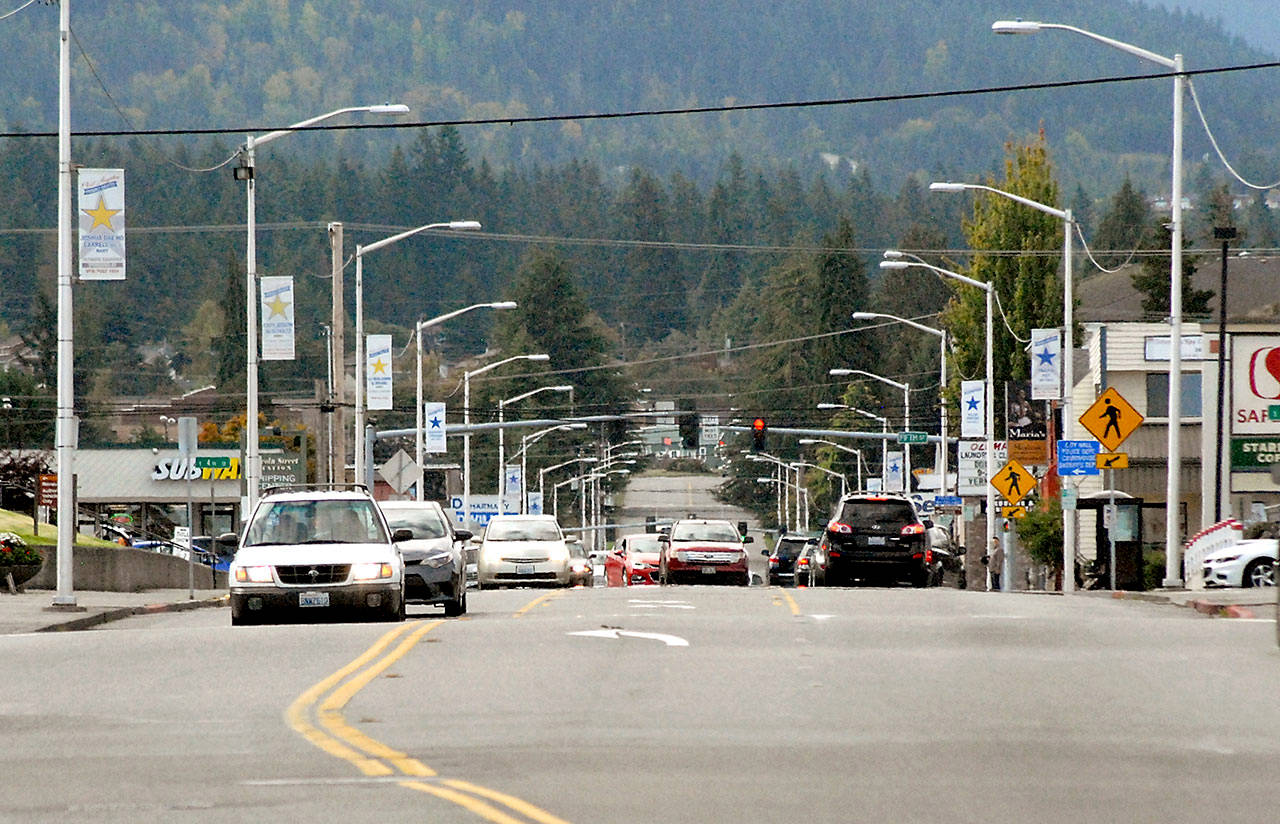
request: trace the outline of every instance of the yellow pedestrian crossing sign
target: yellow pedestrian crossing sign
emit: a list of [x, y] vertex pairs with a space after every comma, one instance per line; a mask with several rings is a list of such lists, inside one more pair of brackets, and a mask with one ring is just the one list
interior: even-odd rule
[[1107, 452], [1115, 452], [1119, 445], [1141, 425], [1144, 419], [1114, 388], [1109, 388], [1080, 416], [1079, 421], [1102, 445]]
[[991, 484], [1009, 504], [1015, 504], [1036, 487], [1036, 478], [1032, 473], [1015, 460], [1011, 460], [991, 479]]

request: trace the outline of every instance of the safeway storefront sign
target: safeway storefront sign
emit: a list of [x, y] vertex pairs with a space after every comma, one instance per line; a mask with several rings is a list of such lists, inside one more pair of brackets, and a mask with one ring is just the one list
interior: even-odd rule
[[1232, 383], [1231, 406], [1231, 434], [1236, 435], [1280, 435], [1280, 422], [1270, 417], [1270, 406], [1280, 403], [1280, 336], [1232, 336], [1231, 379]]

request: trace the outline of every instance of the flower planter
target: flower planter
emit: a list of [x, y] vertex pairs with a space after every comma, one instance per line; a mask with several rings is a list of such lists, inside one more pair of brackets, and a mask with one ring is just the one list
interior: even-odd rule
[[20, 588], [39, 573], [42, 568], [42, 564], [22, 564], [20, 565], [0, 565], [0, 593], [8, 592], [8, 575], [12, 575], [14, 587]]

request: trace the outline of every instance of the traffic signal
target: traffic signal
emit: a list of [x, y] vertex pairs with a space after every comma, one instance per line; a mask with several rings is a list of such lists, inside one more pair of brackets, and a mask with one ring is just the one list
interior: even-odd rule
[[699, 444], [700, 416], [695, 412], [687, 412], [680, 415], [678, 419], [678, 427], [682, 445], [688, 449], [696, 449]]
[[752, 423], [752, 450], [755, 452], [762, 452], [766, 451], [766, 446], [767, 424], [763, 418], [755, 418]]

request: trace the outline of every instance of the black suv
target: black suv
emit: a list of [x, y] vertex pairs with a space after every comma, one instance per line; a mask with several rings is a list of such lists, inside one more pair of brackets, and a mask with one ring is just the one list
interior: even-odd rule
[[762, 550], [761, 554], [768, 558], [768, 584], [773, 585], [780, 585], [794, 582], [795, 566], [797, 559], [808, 543], [817, 543], [817, 536], [795, 533], [780, 535], [772, 550]]
[[874, 580], [878, 582], [907, 581], [918, 588], [928, 586], [936, 582], [936, 571], [927, 530], [933, 525], [920, 517], [912, 501], [900, 495], [851, 494], [843, 497], [836, 506], [833, 517], [824, 530], [821, 547], [827, 563], [825, 582], [829, 585], [849, 584], [857, 580]]

